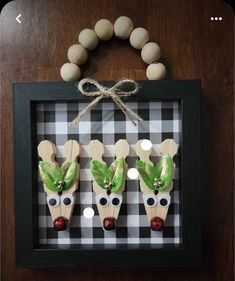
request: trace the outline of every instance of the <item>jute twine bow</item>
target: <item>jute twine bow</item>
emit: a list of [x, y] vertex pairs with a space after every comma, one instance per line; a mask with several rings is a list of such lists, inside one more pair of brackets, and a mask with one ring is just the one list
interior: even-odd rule
[[[121, 99], [121, 97], [125, 97], [130, 96], [136, 94], [139, 88], [137, 83], [135, 81], [127, 79], [122, 80], [116, 83], [113, 87], [109, 88], [107, 88], [101, 85], [96, 81], [92, 79], [88, 78], [84, 78], [86, 79], [83, 79], [79, 82], [78, 87], [79, 91], [84, 95], [90, 97], [96, 97], [88, 106], [81, 111], [78, 115], [68, 126], [72, 127], [79, 123], [79, 122], [83, 116], [94, 108], [99, 102], [101, 100], [104, 98], [112, 98], [113, 102], [115, 102], [118, 107], [123, 113], [124, 115], [129, 117], [133, 124], [136, 125], [136, 121], [142, 121], [144, 120], [131, 109], [126, 105], [125, 105]], [[122, 91], [119, 87], [127, 84], [129, 84], [133, 85], [134, 89], [129, 91]], [[90, 92], [83, 88], [85, 84], [90, 84], [96, 87], [97, 90]]]

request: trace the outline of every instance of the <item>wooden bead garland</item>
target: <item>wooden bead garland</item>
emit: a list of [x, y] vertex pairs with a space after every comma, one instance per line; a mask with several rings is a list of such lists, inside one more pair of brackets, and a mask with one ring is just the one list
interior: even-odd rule
[[87, 51], [82, 45], [78, 44], [73, 44], [68, 50], [68, 58], [70, 62], [78, 65], [82, 65], [87, 61], [88, 55]]
[[112, 38], [114, 33], [117, 38], [125, 40], [129, 38], [131, 46], [137, 49], [141, 50], [141, 57], [145, 63], [149, 64], [146, 70], [147, 79], [152, 80], [159, 80], [164, 78], [166, 74], [166, 70], [163, 64], [158, 62], [161, 56], [161, 51], [159, 45], [154, 42], [148, 42], [150, 38], [149, 33], [145, 28], [139, 27], [135, 28], [131, 19], [125, 16], [119, 16], [113, 25], [108, 19], [101, 19], [95, 24], [94, 29], [85, 28], [79, 33], [78, 40], [80, 44], [73, 44], [68, 50], [68, 58], [71, 63], [65, 63], [61, 68], [60, 72], [61, 76], [64, 81], [75, 81], [79, 79], [81, 75], [80, 66], [86, 62], [88, 58], [88, 51], [92, 50], [96, 48], [99, 40], [106, 41]]
[[80, 67], [73, 63], [65, 63], [61, 68], [60, 72], [61, 76], [64, 81], [74, 81], [79, 80], [79, 79], [81, 75]]
[[131, 34], [130, 37], [130, 43], [134, 48], [138, 49], [142, 49], [145, 44], [149, 41], [149, 34], [147, 30], [141, 27], [137, 27], [139, 28], [134, 29]]
[[94, 29], [99, 39], [105, 41], [110, 40], [113, 35], [113, 25], [109, 20], [105, 19], [100, 19], [95, 25]]
[[166, 70], [164, 65], [161, 63], [154, 63], [150, 64], [147, 68], [146, 73], [146, 77], [147, 75], [148, 80], [160, 80], [164, 78], [166, 74]]
[[129, 18], [125, 16], [121, 16], [115, 21], [114, 26], [114, 32], [116, 37], [120, 39], [128, 39], [129, 36], [132, 31], [134, 26], [132, 20]]
[[159, 60], [161, 56], [161, 52], [160, 48], [157, 43], [153, 42], [148, 42], [150, 43], [145, 44], [141, 51], [141, 56], [144, 62], [147, 62], [145, 63], [150, 64]]
[[95, 49], [98, 44], [98, 39], [97, 35], [94, 30], [90, 29], [85, 29], [80, 32], [78, 39], [80, 43], [84, 47], [89, 50], [91, 50]]

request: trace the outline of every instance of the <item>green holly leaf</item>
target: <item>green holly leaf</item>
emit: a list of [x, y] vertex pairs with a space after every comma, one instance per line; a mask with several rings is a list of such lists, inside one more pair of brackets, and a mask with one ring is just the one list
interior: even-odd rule
[[139, 160], [136, 161], [136, 167], [142, 179], [148, 188], [152, 190], [157, 189], [155, 190], [162, 191], [168, 187], [172, 180], [173, 176], [173, 162], [172, 157], [168, 154], [163, 156], [162, 156], [158, 162], [153, 166], [143, 161]]
[[118, 158], [112, 163], [109, 169], [111, 169], [113, 172], [112, 185], [111, 192], [115, 193], [116, 192], [120, 189], [123, 184], [124, 180], [125, 182], [125, 177], [126, 167], [125, 162], [123, 158]]
[[97, 160], [92, 160], [90, 166], [91, 172], [93, 176], [93, 177], [96, 182], [101, 188], [106, 189], [105, 185], [105, 181], [111, 182], [113, 175], [113, 171], [109, 169], [107, 165], [104, 163], [102, 163]]
[[39, 164], [39, 168], [40, 176], [45, 186], [52, 191], [57, 192], [59, 191], [58, 187], [56, 183], [56, 182], [61, 181], [63, 180], [63, 176], [61, 172], [60, 168], [56, 167], [52, 164], [45, 161], [40, 161]]
[[154, 189], [153, 183], [154, 181], [154, 167], [151, 165], [141, 160], [137, 160], [136, 163], [136, 167], [142, 179], [148, 188], [152, 190]]
[[72, 162], [66, 161], [61, 165], [60, 170], [63, 176], [63, 178], [66, 174], [68, 170], [71, 163]]
[[159, 191], [163, 191], [164, 189], [168, 187], [172, 180], [174, 175], [173, 174], [173, 161], [172, 157], [168, 154], [163, 156], [162, 156], [159, 162], [161, 162], [160, 163], [161, 170], [160, 179], [162, 183], [161, 187], [159, 187]]
[[69, 162], [65, 162], [61, 167], [61, 171], [63, 175], [63, 180], [64, 184], [63, 185], [63, 189], [66, 190], [72, 187], [74, 184], [77, 178], [77, 171], [78, 169], [76, 161], [73, 161]]
[[162, 163], [161, 158], [153, 167], [153, 172], [151, 177], [154, 181], [154, 178], [160, 178], [162, 169]]
[[99, 186], [104, 189], [109, 190], [112, 192], [117, 192], [121, 187], [125, 178], [125, 162], [123, 158], [118, 158], [113, 162], [109, 168], [108, 167], [105, 163], [102, 163], [96, 160], [92, 160], [91, 163], [91, 172], [93, 176], [94, 179]]
[[75, 183], [77, 176], [77, 165], [76, 161], [66, 162], [60, 167], [56, 167], [52, 164], [45, 161], [40, 161], [39, 164], [39, 168], [40, 176], [45, 186], [52, 191], [57, 192], [69, 189]]

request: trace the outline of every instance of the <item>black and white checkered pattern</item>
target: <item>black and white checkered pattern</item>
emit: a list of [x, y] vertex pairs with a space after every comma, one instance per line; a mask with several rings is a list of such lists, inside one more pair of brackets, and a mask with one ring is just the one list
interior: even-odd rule
[[[128, 106], [139, 114], [145, 120], [134, 126], [112, 102], [102, 102], [93, 110], [84, 116], [76, 128], [69, 128], [67, 124], [76, 117], [79, 111], [86, 107], [89, 103], [55, 103], [38, 103], [37, 108], [37, 135], [38, 143], [42, 140], [50, 140], [56, 144], [58, 149], [57, 160], [63, 163], [63, 145], [68, 139], [77, 140], [82, 146], [82, 153], [80, 157], [80, 184], [77, 193], [76, 203], [70, 227], [68, 230], [60, 232], [54, 230], [51, 217], [46, 202], [46, 196], [43, 190], [43, 186], [39, 179], [38, 197], [39, 225], [39, 244], [157, 244], [165, 244], [170, 243], [177, 244], [181, 242], [179, 206], [179, 195], [180, 189], [178, 179], [179, 170], [178, 163], [179, 156], [175, 156], [176, 168], [174, 187], [171, 193], [171, 203], [163, 232], [155, 232], [150, 230], [145, 211], [142, 194], [137, 180], [127, 180], [126, 189], [123, 195], [123, 201], [115, 231], [104, 231], [101, 226], [97, 208], [95, 204], [95, 195], [92, 191], [92, 186], [89, 165], [88, 147], [90, 140], [98, 139], [105, 144], [105, 155], [104, 159], [109, 165], [114, 159], [114, 143], [120, 139], [126, 139], [131, 146], [131, 153], [127, 160], [129, 168], [134, 167], [136, 158], [134, 148], [139, 139], [150, 139], [153, 144], [152, 161], [157, 161], [159, 144], [167, 138], [173, 138], [179, 145], [181, 128], [180, 105], [176, 102], [127, 102]], [[85, 207], [92, 207], [96, 215], [91, 219], [87, 219], [82, 215]]]

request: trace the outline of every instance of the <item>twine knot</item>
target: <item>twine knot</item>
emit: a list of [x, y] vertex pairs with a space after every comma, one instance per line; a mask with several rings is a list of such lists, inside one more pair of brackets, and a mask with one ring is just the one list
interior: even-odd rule
[[[127, 79], [122, 80], [116, 83], [113, 87], [109, 88], [104, 87], [94, 80], [89, 78], [85, 78], [80, 81], [78, 85], [78, 89], [83, 95], [92, 97], [96, 97], [86, 108], [81, 111], [78, 115], [68, 126], [74, 126], [79, 123], [79, 122], [83, 116], [90, 111], [104, 98], [112, 98], [113, 101], [123, 113], [124, 115], [129, 117], [133, 124], [136, 125], [136, 121], [143, 121], [143, 119], [125, 104], [123, 102], [120, 97], [125, 97], [133, 95], [137, 93], [139, 88], [137, 82]], [[120, 87], [129, 84], [133, 86], [133, 90], [127, 91], [121, 90]], [[88, 84], [95, 86], [96, 90], [91, 92], [87, 91], [88, 90], [83, 87]]]
[[102, 90], [101, 88], [101, 92], [100, 90], [101, 94], [104, 94], [102, 95], [106, 98], [110, 97], [110, 93], [108, 89], [104, 88]]

